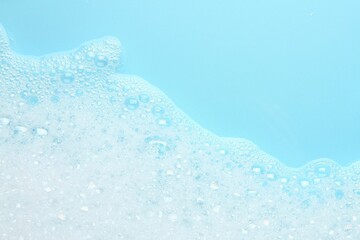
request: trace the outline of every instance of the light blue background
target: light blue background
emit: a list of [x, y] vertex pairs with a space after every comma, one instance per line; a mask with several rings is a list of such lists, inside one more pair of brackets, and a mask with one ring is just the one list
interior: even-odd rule
[[39, 0], [0, 0], [0, 21], [8, 31], [14, 49], [23, 54], [37, 55], [74, 48], [85, 41], [111, 34], [121, 39], [124, 49], [122, 72], [140, 75], [163, 91], [185, 112], [204, 127], [221, 136], [241, 137], [250, 139], [266, 151], [291, 166], [298, 166], [318, 157], [331, 157], [343, 165], [360, 159], [360, 96], [360, 0], [331, 1], [327, 0], [214, 0], [202, 1], [186, 0], [176, 1], [154, 0], [148, 1], [126, 0], [65, 0], [61, 1]]

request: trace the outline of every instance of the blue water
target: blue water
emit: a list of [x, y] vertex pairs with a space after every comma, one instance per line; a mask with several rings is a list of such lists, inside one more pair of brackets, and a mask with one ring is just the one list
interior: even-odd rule
[[219, 136], [249, 138], [264, 150], [291, 166], [299, 166], [316, 158], [327, 157], [345, 165], [360, 159], [358, 148], [360, 143], [359, 114], [357, 107], [360, 103], [358, 95], [360, 72], [359, 66], [360, 58], [360, 31], [358, 27], [360, 3], [356, 1], [329, 2], [324, 0], [316, 1], [230, 1], [110, 1], [76, 1], [66, 0], [60, 2], [38, 0], [34, 1], [0, 1], [0, 21], [7, 28], [14, 49], [24, 54], [37, 55], [74, 48], [84, 41], [108, 35], [116, 36], [121, 40], [124, 50], [120, 72], [136, 74], [143, 77], [166, 93], [176, 104], [194, 120]]
[[192, 2], [132, 1], [64, 1], [60, 3], [44, 1], [1, 1], [0, 7], [0, 59], [0, 240], [142, 239], [262, 239], [266, 236], [271, 239], [355, 239], [360, 233], [360, 179], [358, 111], [359, 47], [358, 11], [360, 4], [354, 1], [340, 3], [314, 2], [257, 1], [196, 3]]

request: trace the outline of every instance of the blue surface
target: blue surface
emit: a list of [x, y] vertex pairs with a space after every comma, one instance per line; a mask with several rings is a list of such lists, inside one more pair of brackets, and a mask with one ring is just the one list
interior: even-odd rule
[[240, 137], [250, 139], [267, 152], [275, 156], [288, 165], [298, 166], [316, 158], [329, 157], [344, 165], [360, 159], [359, 95], [360, 85], [360, 26], [360, 1], [265, 1], [189, 1], [117, 1], [113, 0], [75, 1], [66, 0], [60, 2], [40, 0], [31, 1], [3, 0], [0, 4], [0, 21], [8, 31], [14, 49], [23, 54], [37, 55], [74, 48], [82, 42], [106, 35], [113, 35], [120, 39], [124, 47], [123, 66], [119, 71], [139, 75], [163, 91], [185, 112], [204, 127], [221, 136]]

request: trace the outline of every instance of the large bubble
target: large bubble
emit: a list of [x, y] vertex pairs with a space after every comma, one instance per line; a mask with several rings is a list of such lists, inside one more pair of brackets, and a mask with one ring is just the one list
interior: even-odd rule
[[18, 55], [10, 50], [5, 31], [0, 29], [0, 239], [6, 240], [97, 239], [309, 239], [356, 239], [360, 234], [360, 190], [359, 181], [360, 165], [356, 163], [348, 167], [342, 167], [327, 159], [314, 161], [298, 169], [290, 168], [260, 150], [252, 143], [243, 139], [229, 139], [216, 136], [195, 123], [179, 109], [159, 90], [137, 76], [124, 75], [116, 73], [120, 58], [121, 46], [116, 39], [108, 38], [90, 42], [71, 52], [55, 54], [37, 58]]

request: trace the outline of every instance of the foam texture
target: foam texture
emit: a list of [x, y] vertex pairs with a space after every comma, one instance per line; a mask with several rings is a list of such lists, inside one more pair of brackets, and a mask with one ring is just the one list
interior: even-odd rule
[[314, 161], [299, 169], [289, 168], [259, 149], [252, 143], [244, 139], [228, 139], [219, 137], [203, 129], [182, 112], [158, 89], [139, 77], [116, 73], [120, 60], [121, 47], [119, 41], [113, 38], [106, 38], [87, 43], [70, 52], [53, 54], [37, 58], [19, 55], [11, 51], [4, 29], [0, 27], [0, 240], [61, 240], [174, 239], [342, 239], [357, 239], [360, 235], [360, 209], [359, 162], [345, 168], [325, 158]]

